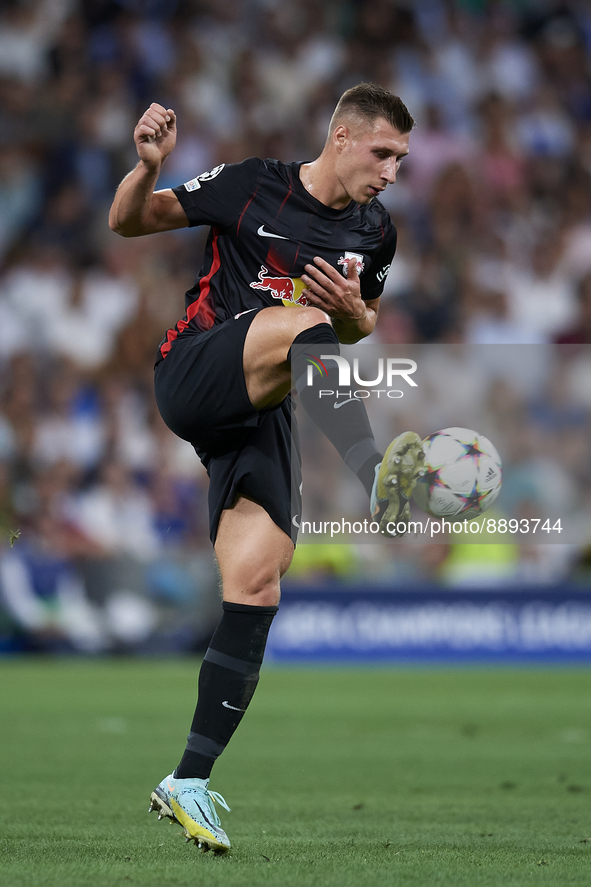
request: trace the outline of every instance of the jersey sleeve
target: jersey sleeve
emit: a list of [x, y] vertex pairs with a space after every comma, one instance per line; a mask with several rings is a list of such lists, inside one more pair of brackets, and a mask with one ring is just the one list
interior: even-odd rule
[[188, 217], [190, 227], [201, 225], [228, 227], [234, 222], [255, 192], [262, 161], [256, 158], [250, 158], [239, 163], [223, 164], [190, 180], [172, 189]]
[[371, 266], [366, 274], [362, 276], [360, 285], [362, 298], [367, 301], [379, 298], [383, 291], [385, 282], [395, 253], [397, 241], [397, 231], [390, 219], [387, 215], [384, 226], [384, 236], [381, 245], [372, 258]]

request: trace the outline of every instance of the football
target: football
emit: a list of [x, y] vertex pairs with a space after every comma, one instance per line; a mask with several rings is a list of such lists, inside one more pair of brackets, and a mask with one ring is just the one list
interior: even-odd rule
[[467, 520], [477, 517], [489, 508], [498, 496], [502, 481], [502, 467], [500, 457], [495, 447], [487, 438], [475, 431], [459, 427], [452, 427], [435, 432], [426, 437], [423, 443], [425, 455], [425, 470], [414, 489], [413, 498], [419, 508], [435, 517], [449, 517], [458, 520]]

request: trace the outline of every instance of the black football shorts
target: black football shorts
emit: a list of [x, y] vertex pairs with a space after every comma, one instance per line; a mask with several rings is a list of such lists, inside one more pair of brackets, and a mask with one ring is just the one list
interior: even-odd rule
[[250, 324], [261, 308], [240, 315], [201, 333], [183, 332], [173, 343], [166, 357], [158, 362], [155, 369], [155, 392], [157, 404], [164, 421], [173, 432], [193, 445], [210, 477], [209, 498], [210, 539], [214, 543], [222, 510], [231, 507], [240, 494], [259, 503], [274, 521], [295, 543], [301, 510], [301, 469], [297, 431], [292, 400], [289, 396], [277, 407], [258, 411], [250, 404], [243, 369], [243, 347]]

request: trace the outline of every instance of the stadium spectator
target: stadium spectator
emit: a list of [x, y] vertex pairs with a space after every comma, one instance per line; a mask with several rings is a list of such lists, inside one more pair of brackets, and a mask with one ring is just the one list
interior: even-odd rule
[[[250, 155], [315, 156], [321, 146], [330, 109], [344, 89], [363, 79], [375, 79], [401, 96], [419, 121], [396, 190], [384, 197], [399, 229], [399, 251], [385, 290], [378, 342], [395, 343], [459, 341], [477, 344], [555, 342], [585, 347], [591, 334], [591, 67], [590, 15], [584, 4], [570, 0], [557, 4], [479, 4], [431, 0], [427, 3], [337, 0], [323, 5], [297, 0], [279, 6], [258, 0], [212, 3], [49, 0], [3, 3], [0, 21], [0, 459], [4, 467], [7, 513], [34, 517], [39, 471], [68, 459], [77, 465], [68, 494], [88, 504], [106, 497], [98, 466], [118, 464], [141, 507], [142, 538], [167, 547], [170, 532], [182, 549], [203, 545], [208, 531], [202, 515], [204, 479], [187, 466], [197, 463], [156, 419], [150, 381], [155, 351], [164, 331], [183, 313], [178, 294], [190, 287], [202, 241], [183, 232], [113, 246], [104, 208], [129, 164], [129, 129], [150, 96], [178, 108], [182, 127], [161, 187], [190, 179], [219, 159], [228, 162]], [[537, 368], [514, 390], [500, 369], [481, 396], [494, 415], [500, 440], [512, 440], [516, 417], [527, 415], [533, 378], [543, 394], [543, 373]], [[566, 357], [564, 404], [590, 409], [591, 362], [583, 348]], [[535, 438], [527, 443], [533, 464], [555, 476], [556, 451], [549, 456]], [[520, 474], [527, 495], [527, 471], [509, 448], [506, 475]], [[421, 419], [427, 432], [436, 416], [449, 425], [439, 406]], [[583, 483], [573, 496], [584, 513], [587, 497]], [[498, 389], [504, 385], [508, 409], [499, 408]], [[577, 462], [589, 460], [576, 436]], [[415, 566], [421, 572], [420, 545], [416, 547]], [[439, 389], [447, 396], [443, 371]]]
[[579, 281], [577, 292], [577, 305], [578, 309], [577, 313], [576, 322], [568, 329], [566, 329], [556, 335], [554, 340], [557, 344], [566, 345], [576, 345], [591, 344], [591, 274], [588, 274]]

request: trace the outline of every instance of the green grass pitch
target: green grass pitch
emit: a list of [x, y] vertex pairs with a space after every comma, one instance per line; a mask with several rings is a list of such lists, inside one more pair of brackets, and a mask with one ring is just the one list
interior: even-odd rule
[[524, 885], [589, 885], [591, 881], [591, 741], [590, 672], [584, 669], [434, 668], [333, 669], [266, 667], [252, 706], [215, 771], [211, 787], [223, 794], [233, 810], [221, 818], [234, 846], [227, 856], [203, 855], [183, 840], [180, 828], [147, 813], [150, 790], [177, 764], [191, 720], [199, 662], [188, 660], [8, 661], [0, 663], [0, 766], [2, 770], [2, 801], [0, 805], [0, 884], [8, 885], [183, 887], [337, 887]]

